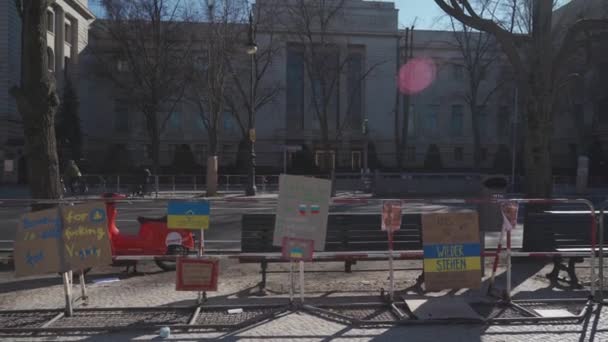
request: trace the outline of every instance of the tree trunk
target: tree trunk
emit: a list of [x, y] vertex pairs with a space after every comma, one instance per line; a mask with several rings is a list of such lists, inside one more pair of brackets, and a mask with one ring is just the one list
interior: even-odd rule
[[471, 115], [473, 135], [473, 145], [474, 151], [473, 155], [474, 163], [474, 167], [475, 171], [480, 171], [481, 165], [481, 133], [479, 127], [479, 119], [477, 110], [471, 107]]
[[527, 117], [525, 148], [526, 182], [526, 194], [530, 197], [543, 198], [547, 198], [551, 196], [553, 183], [551, 149], [552, 126], [550, 110], [550, 106], [544, 106], [535, 96], [528, 99], [526, 107]]
[[158, 125], [156, 114], [156, 111], [154, 111], [145, 116], [148, 120], [150, 136], [151, 140], [152, 156], [153, 166], [152, 164], [153, 174], [158, 175], [160, 171], [160, 131]]
[[207, 159], [206, 176], [207, 191], [206, 196], [208, 197], [217, 196], [218, 180], [218, 156], [217, 149], [218, 141], [217, 134], [210, 129], [209, 136], [210, 144], [210, 154]]
[[20, 87], [12, 87], [11, 94], [15, 97], [23, 122], [25, 141], [25, 151], [27, 160], [30, 191], [33, 198], [46, 199], [58, 199], [61, 195], [58, 159], [56, 147], [55, 125], [54, 120], [59, 103], [54, 80], [48, 72], [46, 29], [46, 13], [47, 1], [26, 1], [24, 5], [22, 20], [22, 39], [23, 43], [22, 58], [22, 78]]

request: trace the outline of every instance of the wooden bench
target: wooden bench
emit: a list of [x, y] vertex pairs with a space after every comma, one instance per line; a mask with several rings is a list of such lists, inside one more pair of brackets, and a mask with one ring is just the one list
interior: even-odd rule
[[[580, 286], [575, 271], [576, 264], [583, 262], [585, 257], [590, 256], [591, 252], [591, 226], [593, 218], [587, 213], [552, 213], [545, 212], [541, 213], [529, 213], [524, 224], [524, 233], [530, 246], [523, 246], [531, 252], [553, 252], [576, 253], [576, 256], [557, 256], [553, 257], [553, 270], [545, 276], [553, 282], [560, 280], [559, 275], [560, 271], [565, 271], [568, 275], [571, 286]], [[599, 232], [596, 241], [599, 241]], [[567, 261], [567, 265], [563, 264]], [[605, 240], [607, 236], [605, 233]]]
[[[330, 256], [316, 256], [323, 253], [315, 253], [314, 262], [344, 261], [345, 272], [351, 272], [351, 266], [360, 260], [387, 260], [388, 254], [371, 257], [365, 252], [388, 252], [388, 240], [387, 233], [381, 230], [381, 216], [377, 214], [329, 214], [328, 219], [325, 252], [329, 252]], [[268, 263], [289, 262], [280, 256], [281, 248], [272, 246], [275, 222], [275, 214], [245, 214], [242, 218], [241, 255], [238, 260], [242, 263], [260, 263], [262, 276], [260, 288], [265, 289]], [[419, 214], [407, 214], [402, 217], [401, 229], [394, 233], [394, 251], [419, 251], [422, 256], [421, 228], [421, 219]], [[405, 255], [399, 254], [394, 259], [407, 259]], [[343, 255], [339, 255], [344, 252], [351, 252]]]

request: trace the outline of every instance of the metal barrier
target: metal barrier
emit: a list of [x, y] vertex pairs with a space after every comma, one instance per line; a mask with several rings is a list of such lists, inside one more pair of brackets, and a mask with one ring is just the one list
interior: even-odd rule
[[[507, 199], [506, 201], [528, 204], [580, 204], [589, 207], [591, 220], [590, 228], [591, 248], [589, 252], [512, 252], [509, 240], [510, 234], [507, 235], [507, 250], [503, 253], [491, 253], [484, 251], [485, 255], [498, 257], [502, 255], [507, 257], [507, 296], [504, 301], [492, 303], [492, 305], [509, 305], [515, 310], [525, 314], [524, 317], [506, 318], [489, 316], [479, 320], [454, 320], [458, 323], [493, 323], [538, 322], [568, 320], [581, 320], [590, 312], [593, 305], [592, 301], [583, 301], [584, 306], [579, 314], [569, 317], [541, 317], [532, 313], [524, 307], [529, 301], [519, 301], [511, 300], [511, 257], [536, 257], [547, 258], [557, 256], [569, 257], [574, 256], [589, 257], [591, 274], [590, 297], [597, 300], [597, 280], [595, 271], [597, 246], [597, 226], [594, 206], [590, 201], [582, 199]], [[360, 307], [386, 307], [396, 319], [392, 321], [363, 319], [346, 315], [321, 304], [315, 306], [304, 304], [304, 297], [302, 292], [300, 304], [294, 301], [292, 292], [290, 303], [288, 307], [269, 304], [261, 306], [273, 309], [269, 317], [282, 310], [304, 310], [339, 319], [346, 320], [355, 325], [386, 324], [440, 324], [446, 321], [421, 321], [399, 303], [391, 301], [385, 301], [370, 303], [352, 303], [351, 306]], [[379, 252], [371, 251], [369, 252], [320, 252], [314, 254], [317, 259], [355, 256], [364, 257], [371, 260], [384, 260], [389, 254], [414, 259], [422, 259], [422, 251], [385, 251]], [[471, 205], [483, 203], [499, 203], [503, 201], [498, 199], [441, 199], [437, 200], [421, 199], [403, 200], [407, 204], [421, 203], [425, 204], [460, 204]], [[38, 327], [25, 329], [29, 331], [40, 329], [44, 331], [53, 331], [53, 325], [64, 317], [55, 317]], [[48, 204], [73, 203], [76, 201], [64, 200], [26, 200], [27, 203]], [[133, 257], [123, 256], [116, 260], [146, 260], [157, 258], [174, 259], [169, 256], [149, 256]], [[191, 323], [196, 320], [192, 318], [188, 324], [173, 324], [171, 328], [184, 329], [195, 329], [204, 327]], [[604, 275], [601, 269], [603, 262], [603, 228], [600, 232], [599, 260], [600, 270], [600, 275]], [[236, 255], [221, 254], [217, 256], [228, 258], [249, 256], [245, 253]], [[534, 299], [534, 303], [546, 302], [554, 304], [558, 300]], [[211, 306], [198, 306], [192, 317], [203, 310]], [[140, 200], [116, 200], [116, 202], [134, 203]], [[104, 310], [131, 310], [126, 308], [109, 308]], [[603, 290], [603, 281], [600, 276], [599, 289]], [[26, 313], [26, 311], [11, 311], [10, 313]], [[77, 309], [73, 312], [86, 312], [87, 310]], [[279, 257], [277, 252], [267, 256]], [[247, 320], [242, 324], [249, 324], [254, 321]], [[72, 325], [65, 329], [76, 329]], [[1, 325], [0, 331], [7, 331]], [[153, 311], [159, 308], [146, 308]], [[8, 331], [16, 331], [10, 327]], [[0, 311], [0, 315], [7, 313]], [[303, 291], [303, 285], [299, 288]], [[99, 330], [109, 330], [105, 328]]]
[[604, 299], [604, 291], [608, 290], [605, 286], [606, 286], [604, 279], [604, 263], [605, 233], [605, 222], [604, 218], [605, 216], [605, 212], [608, 207], [608, 201], [601, 204], [600, 211], [600, 219], [599, 242], [599, 278], [599, 301], [604, 304], [608, 304], [608, 300]]

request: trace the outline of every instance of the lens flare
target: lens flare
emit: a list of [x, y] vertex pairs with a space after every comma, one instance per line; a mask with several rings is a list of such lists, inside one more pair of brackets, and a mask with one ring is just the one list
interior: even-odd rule
[[401, 93], [411, 95], [419, 93], [429, 87], [434, 81], [436, 77], [436, 66], [432, 59], [428, 58], [413, 58], [400, 68], [398, 78], [398, 85]]

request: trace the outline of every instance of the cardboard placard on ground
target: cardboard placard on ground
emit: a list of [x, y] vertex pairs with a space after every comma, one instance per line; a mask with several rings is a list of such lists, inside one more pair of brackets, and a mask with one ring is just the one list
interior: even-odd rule
[[84, 269], [91, 267], [108, 265], [112, 263], [112, 252], [108, 234], [107, 217], [105, 207], [103, 203], [92, 203], [72, 206], [62, 206], [60, 209], [62, 215], [63, 229], [64, 256], [65, 260], [64, 271]]
[[176, 291], [217, 291], [218, 285], [219, 259], [206, 258], [178, 258], [176, 269]]
[[14, 260], [16, 276], [19, 277], [59, 272], [63, 270], [61, 253], [63, 244], [62, 239], [62, 226], [61, 219], [58, 208], [24, 214], [20, 219], [18, 228], [14, 244]]
[[394, 231], [399, 230], [401, 226], [402, 216], [402, 212], [401, 201], [393, 200], [388, 200], [383, 202], [382, 213], [382, 227], [381, 227], [383, 231]]
[[296, 238], [314, 241], [314, 249], [318, 251], [323, 251], [325, 246], [328, 210], [331, 193], [331, 181], [300, 176], [281, 175], [279, 181], [279, 195], [276, 218], [273, 243], [274, 246], [281, 246], [284, 237]]
[[208, 229], [209, 227], [210, 204], [206, 201], [170, 201], [168, 204], [168, 210], [167, 225], [169, 229], [190, 229], [195, 230]]
[[477, 213], [473, 212], [460, 213], [426, 214], [422, 215], [422, 223], [423, 229], [422, 233], [424, 254], [424, 264], [425, 286], [427, 290], [432, 291], [447, 289], [469, 288], [476, 289], [481, 286], [481, 253], [478, 218]]

